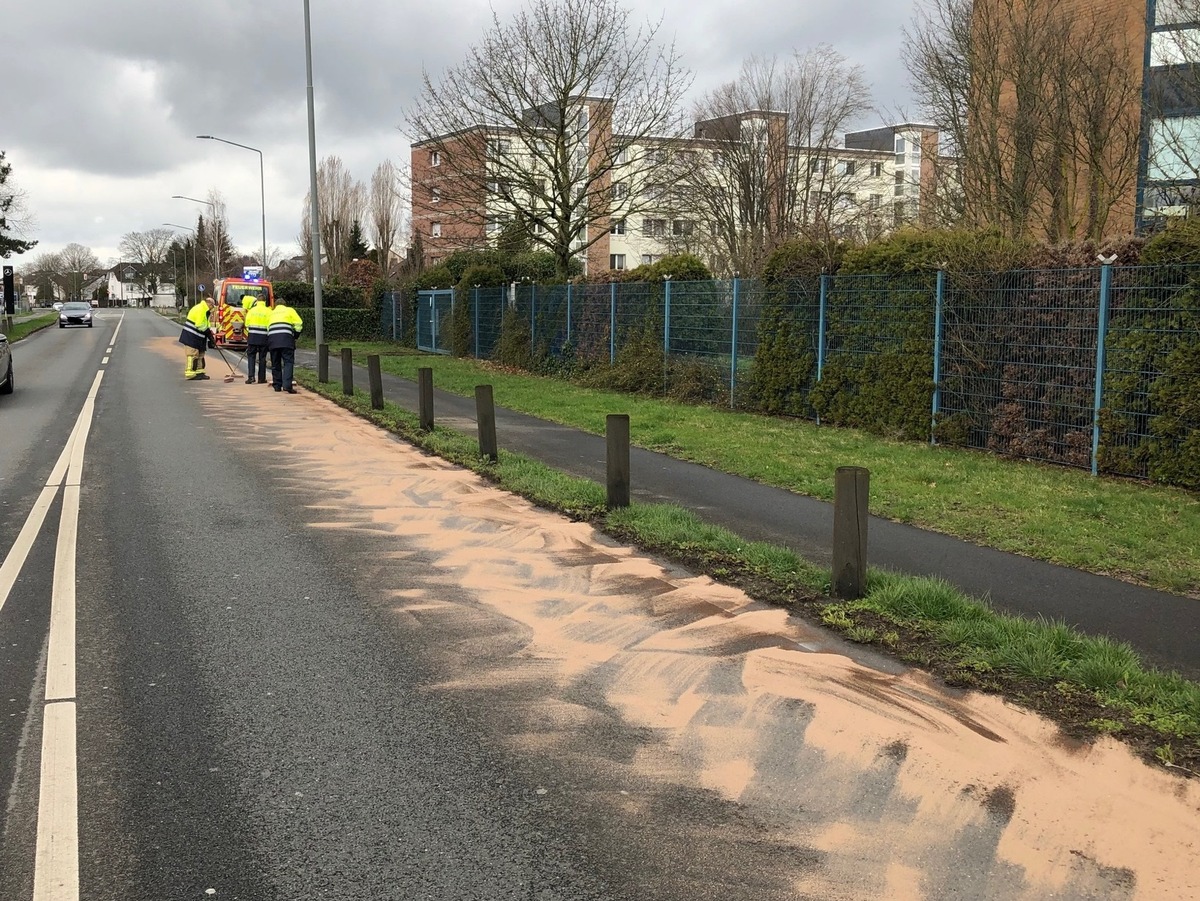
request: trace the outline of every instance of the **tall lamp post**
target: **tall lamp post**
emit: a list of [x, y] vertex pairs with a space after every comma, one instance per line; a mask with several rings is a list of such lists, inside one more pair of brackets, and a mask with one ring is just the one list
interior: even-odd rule
[[318, 347], [324, 343], [323, 330], [323, 312], [320, 257], [320, 225], [317, 186], [317, 175], [315, 133], [315, 116], [312, 69], [311, 36], [309, 0], [303, 1], [307, 87], [307, 108], [310, 178], [310, 220], [314, 303], [315, 339]]
[[261, 261], [265, 274], [268, 266], [267, 257], [267, 248], [265, 224], [265, 185], [263, 159], [262, 151], [253, 147], [211, 135], [198, 135], [197, 138], [217, 141], [258, 153], [260, 160], [260, 194], [262, 218], [262, 254]]
[[200, 199], [183, 195], [172, 195], [172, 199], [182, 199], [194, 202], [205, 204], [212, 208], [213, 214], [212, 218], [216, 229], [216, 270], [214, 273], [214, 287], [216, 280], [220, 278], [219, 272], [222, 268], [221, 248], [220, 237], [220, 224], [217, 218], [216, 207], [215, 202]]
[[[193, 235], [192, 249], [193, 265], [193, 276], [194, 284], [198, 284], [198, 274], [196, 268], [196, 242], [195, 238], [196, 234], [195, 229], [185, 226], [169, 223], [162, 223], [166, 226], [186, 231]], [[187, 276], [187, 259], [185, 254], [184, 258], [185, 268], [185, 280]], [[191, 298], [189, 296], [188, 300], [190, 305]]]

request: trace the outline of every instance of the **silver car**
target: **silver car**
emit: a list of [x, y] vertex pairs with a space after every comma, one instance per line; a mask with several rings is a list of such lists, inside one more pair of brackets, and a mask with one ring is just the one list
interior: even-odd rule
[[11, 394], [15, 386], [13, 371], [11, 350], [7, 337], [0, 332], [0, 394]]
[[93, 310], [89, 302], [67, 302], [59, 312], [59, 327], [64, 328], [68, 325], [77, 325], [93, 327]]

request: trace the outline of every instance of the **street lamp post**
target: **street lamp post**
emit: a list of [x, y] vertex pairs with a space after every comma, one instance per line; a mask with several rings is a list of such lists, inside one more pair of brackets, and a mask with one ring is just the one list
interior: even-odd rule
[[314, 303], [315, 337], [318, 348], [323, 344], [323, 312], [320, 257], [320, 227], [317, 185], [317, 175], [315, 133], [315, 116], [312, 69], [311, 36], [309, 0], [304, 0], [303, 5], [307, 86], [307, 111], [310, 173], [310, 220]]
[[216, 264], [216, 270], [214, 273], [214, 288], [216, 280], [220, 278], [219, 274], [222, 268], [221, 246], [220, 239], [220, 223], [217, 217], [216, 206], [214, 202], [191, 197], [183, 195], [172, 195], [172, 199], [182, 199], [205, 204], [211, 207], [213, 212], [212, 220], [215, 226]]
[[267, 248], [265, 222], [265, 185], [263, 155], [259, 149], [211, 135], [198, 135], [197, 138], [217, 141], [258, 153], [260, 160], [260, 195], [262, 219], [262, 254], [261, 261], [265, 275], [268, 266], [267, 257]]

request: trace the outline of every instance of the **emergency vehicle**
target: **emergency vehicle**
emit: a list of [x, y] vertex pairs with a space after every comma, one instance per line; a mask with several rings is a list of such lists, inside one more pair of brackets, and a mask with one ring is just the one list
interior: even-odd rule
[[263, 298], [269, 308], [275, 306], [271, 283], [262, 278], [263, 267], [243, 267], [243, 278], [226, 278], [217, 280], [213, 295], [216, 300], [216, 314], [213, 324], [215, 341], [218, 346], [241, 350], [247, 346], [247, 331], [245, 325], [245, 315], [252, 298]]

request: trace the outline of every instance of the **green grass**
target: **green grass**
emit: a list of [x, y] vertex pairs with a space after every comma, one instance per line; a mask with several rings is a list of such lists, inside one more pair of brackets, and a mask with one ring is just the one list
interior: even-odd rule
[[346, 397], [332, 384], [319, 385], [311, 371], [297, 370], [297, 380], [342, 406], [398, 434], [415, 445], [475, 471], [503, 487], [544, 506], [590, 522], [620, 538], [747, 589], [752, 596], [809, 612], [830, 628], [859, 643], [873, 645], [928, 668], [953, 683], [995, 691], [1038, 709], [1076, 732], [1093, 735], [1112, 734], [1131, 744], [1147, 759], [1195, 774], [1200, 765], [1200, 684], [1146, 667], [1127, 644], [1082, 635], [1061, 623], [1028, 620], [999, 614], [980, 601], [967, 597], [942, 580], [871, 571], [866, 598], [853, 603], [835, 602], [826, 596], [830, 575], [789, 550], [746, 540], [672, 504], [638, 504], [606, 512], [604, 486], [562, 474], [538, 462], [502, 450], [495, 465], [481, 457], [475, 437], [441, 427], [427, 433], [419, 429], [417, 415], [388, 402], [382, 411], [372, 411], [364, 394]]
[[58, 313], [52, 312], [35, 318], [16, 323], [5, 332], [10, 342], [15, 342], [39, 330], [55, 325], [58, 320]]
[[878, 515], [963, 538], [971, 542], [1180, 593], [1200, 597], [1200, 498], [1181, 490], [1110, 478], [1096, 478], [1083, 471], [996, 457], [985, 453], [887, 440], [863, 432], [585, 388], [557, 379], [503, 371], [469, 360], [419, 354], [388, 344], [332, 344], [333, 356], [343, 346], [353, 347], [356, 359], [379, 352], [383, 370], [415, 381], [417, 368], [431, 366], [436, 388], [469, 397], [483, 380], [493, 385], [497, 405], [597, 434], [603, 434], [606, 413], [629, 413], [632, 441], [636, 445], [820, 499], [832, 500], [834, 470], [841, 465], [866, 466], [871, 472], [871, 511]]

